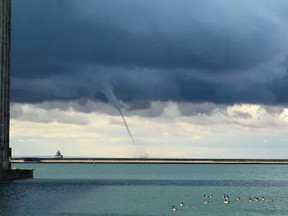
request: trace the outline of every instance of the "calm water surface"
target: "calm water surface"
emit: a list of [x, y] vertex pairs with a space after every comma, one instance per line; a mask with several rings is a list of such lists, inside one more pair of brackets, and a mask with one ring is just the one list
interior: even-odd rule
[[[35, 178], [30, 180], [17, 181], [10, 183], [0, 184], [0, 215], [6, 216], [23, 215], [69, 215], [128, 216], [208, 215], [288, 215], [288, 165], [175, 165], [161, 164], [157, 165], [145, 164], [91, 164], [49, 164], [34, 163], [30, 164], [12, 164], [16, 167], [35, 169]], [[223, 194], [228, 194], [230, 198], [230, 204], [223, 204]], [[264, 197], [264, 201], [249, 201], [249, 197]], [[175, 212], [170, 211], [173, 204], [179, 209]], [[213, 198], [203, 198], [204, 194], [208, 195], [212, 194]], [[180, 206], [180, 202], [184, 202], [184, 207]], [[235, 200], [239, 196], [241, 201]], [[209, 201], [207, 205], [203, 203]]]

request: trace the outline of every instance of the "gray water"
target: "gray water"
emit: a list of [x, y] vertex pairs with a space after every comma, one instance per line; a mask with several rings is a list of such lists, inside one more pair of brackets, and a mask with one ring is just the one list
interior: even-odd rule
[[[198, 215], [288, 215], [288, 165], [209, 165], [127, 164], [73, 164], [50, 164], [13, 164], [13, 166], [25, 168], [29, 167], [35, 169], [35, 179], [20, 181], [15, 181], [11, 183], [0, 184], [0, 215], [71, 215], [126, 216]], [[223, 194], [228, 194], [230, 198], [230, 204], [223, 204]], [[264, 200], [249, 202], [249, 197], [264, 197]], [[171, 211], [171, 205], [175, 205], [178, 210], [175, 212]], [[204, 194], [208, 195], [212, 194], [213, 198], [203, 198]], [[184, 202], [184, 207], [180, 206], [180, 202]], [[235, 200], [239, 196], [241, 201]], [[208, 200], [208, 204], [203, 203]]]

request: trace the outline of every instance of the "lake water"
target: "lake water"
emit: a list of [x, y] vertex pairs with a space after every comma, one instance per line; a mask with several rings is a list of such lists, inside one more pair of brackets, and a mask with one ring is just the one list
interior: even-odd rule
[[[288, 165], [192, 165], [160, 164], [95, 164], [50, 164], [32, 163], [30, 164], [12, 164], [18, 168], [34, 168], [35, 179], [0, 184], [0, 215], [7, 216], [35, 215], [84, 216], [136, 216], [205, 215], [288, 215]], [[230, 204], [223, 204], [223, 194], [229, 194]], [[176, 205], [177, 212], [171, 211], [171, 205]], [[213, 198], [206, 198], [202, 196], [212, 194]], [[180, 206], [180, 202], [184, 202], [184, 207]], [[240, 202], [235, 198], [240, 197]], [[258, 201], [253, 197], [259, 197]], [[207, 205], [203, 203], [209, 201]]]

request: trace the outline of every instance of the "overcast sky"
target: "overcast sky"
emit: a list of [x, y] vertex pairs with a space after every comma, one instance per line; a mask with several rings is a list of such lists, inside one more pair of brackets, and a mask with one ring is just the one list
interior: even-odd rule
[[[14, 0], [12, 10], [11, 85], [11, 144], [14, 155], [52, 155], [59, 149], [66, 156], [125, 157], [147, 157], [248, 158], [286, 158], [288, 150], [288, 77], [287, 73], [288, 59], [288, 4], [286, 0], [205, 0], [51, 0], [47, 1], [31, 0]], [[119, 109], [123, 112], [136, 144], [130, 139], [120, 114]]]

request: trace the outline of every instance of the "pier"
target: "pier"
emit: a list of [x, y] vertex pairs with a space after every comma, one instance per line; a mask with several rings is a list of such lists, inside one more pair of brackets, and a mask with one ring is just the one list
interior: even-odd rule
[[47, 158], [39, 157], [16, 157], [12, 159], [12, 163], [78, 163], [107, 164], [269, 164], [288, 165], [288, 159], [216, 159], [190, 158], [83, 158], [71, 157], [59, 158], [51, 157]]

